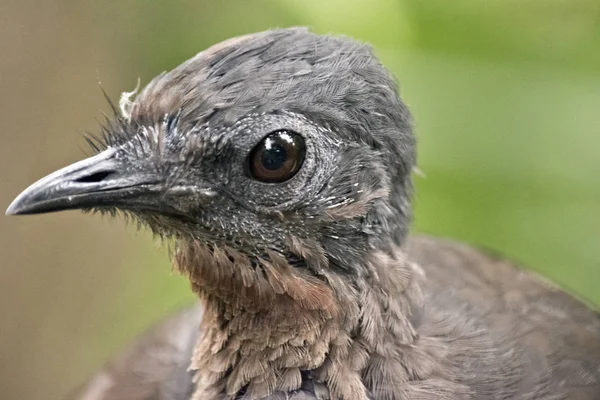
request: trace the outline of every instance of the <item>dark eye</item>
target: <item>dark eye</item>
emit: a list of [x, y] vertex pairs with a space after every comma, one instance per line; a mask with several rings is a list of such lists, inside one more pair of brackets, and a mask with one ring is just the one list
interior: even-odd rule
[[248, 171], [251, 177], [259, 181], [273, 183], [286, 181], [291, 178], [298, 172], [302, 165], [305, 157], [306, 148], [305, 143], [302, 137], [294, 132], [286, 130], [280, 130], [271, 133], [263, 139], [251, 152], [248, 159]]

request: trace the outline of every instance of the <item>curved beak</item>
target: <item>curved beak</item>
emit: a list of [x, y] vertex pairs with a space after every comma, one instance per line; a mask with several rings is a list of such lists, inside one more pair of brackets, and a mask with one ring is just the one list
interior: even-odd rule
[[161, 190], [161, 178], [151, 171], [129, 170], [125, 164], [119, 160], [114, 149], [109, 149], [99, 154], [75, 163], [59, 170], [43, 178], [30, 186], [19, 195], [10, 205], [6, 211], [6, 215], [37, 214], [73, 209], [82, 209], [100, 207], [141, 206], [141, 208], [151, 207], [155, 209], [159, 208], [156, 195]]

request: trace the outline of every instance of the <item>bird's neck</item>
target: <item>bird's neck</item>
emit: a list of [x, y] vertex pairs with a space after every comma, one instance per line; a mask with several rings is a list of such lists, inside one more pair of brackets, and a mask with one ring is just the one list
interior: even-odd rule
[[402, 370], [403, 349], [412, 346], [417, 336], [412, 322], [416, 309], [421, 306], [420, 269], [407, 261], [399, 247], [389, 251], [376, 251], [364, 257], [370, 272], [368, 277], [350, 277], [325, 270], [319, 278], [301, 274], [274, 254], [256, 265], [246, 257], [228, 248], [213, 248], [194, 242], [180, 249], [175, 264], [189, 276], [193, 287], [203, 301], [205, 310], [199, 338], [192, 362], [192, 369], [197, 370], [197, 388], [194, 399], [233, 399], [239, 396], [250, 400], [261, 399], [277, 392], [289, 392], [309, 386], [308, 391], [328, 390], [331, 398], [350, 400], [388, 398], [385, 393], [377, 394], [379, 390], [397, 389], [392, 380], [407, 381], [397, 371]]

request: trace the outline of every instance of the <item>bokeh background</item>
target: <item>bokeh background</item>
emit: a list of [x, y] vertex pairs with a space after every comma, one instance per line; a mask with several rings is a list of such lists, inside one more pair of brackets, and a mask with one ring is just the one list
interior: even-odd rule
[[[135, 86], [138, 78], [144, 83], [210, 45], [226, 38], [272, 27], [308, 25], [318, 32], [343, 33], [372, 43], [385, 64], [398, 76], [404, 98], [414, 112], [420, 147], [420, 167], [426, 177], [417, 177], [416, 230], [447, 236], [494, 249], [543, 274], [592, 303], [600, 304], [600, 5], [597, 0], [355, 0], [267, 0], [259, 1], [159, 0], [115, 1], [1, 0], [0, 9], [0, 206], [5, 208], [18, 192], [44, 174], [84, 156], [83, 131], [96, 129], [102, 110], [109, 111], [98, 83], [114, 98]], [[166, 252], [157, 248], [149, 235], [116, 221], [71, 212], [23, 218], [0, 217], [0, 399], [59, 399], [135, 335], [167, 313], [193, 301], [186, 281], [171, 271]]]

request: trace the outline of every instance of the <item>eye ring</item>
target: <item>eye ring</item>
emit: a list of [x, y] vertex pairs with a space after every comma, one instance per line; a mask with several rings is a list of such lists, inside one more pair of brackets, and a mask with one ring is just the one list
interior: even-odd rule
[[279, 183], [284, 182], [292, 178], [301, 168], [305, 158], [306, 148], [305, 142], [301, 135], [289, 130], [277, 130], [269, 134], [260, 141], [253, 149], [250, 153], [247, 160], [247, 170], [250, 177], [256, 180], [267, 183]]

